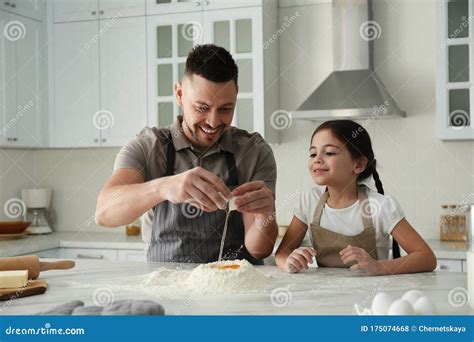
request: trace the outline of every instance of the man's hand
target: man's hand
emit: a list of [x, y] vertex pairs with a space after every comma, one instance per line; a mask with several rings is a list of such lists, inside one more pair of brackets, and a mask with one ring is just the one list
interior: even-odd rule
[[362, 270], [371, 275], [378, 275], [382, 273], [381, 266], [379, 261], [373, 259], [368, 252], [361, 248], [349, 245], [343, 249], [339, 252], [341, 259], [344, 264], [348, 264], [356, 261], [356, 263], [349, 268], [352, 270]]
[[238, 211], [245, 213], [250, 213], [259, 214], [265, 217], [265, 218], [275, 213], [275, 199], [272, 190], [262, 181], [253, 181], [241, 185], [232, 191], [231, 195], [238, 197], [235, 201], [236, 206]]
[[220, 178], [208, 171], [200, 167], [196, 167], [192, 169], [174, 176], [168, 177], [164, 191], [165, 198], [172, 203], [189, 203], [205, 211], [210, 212], [225, 208], [227, 204], [225, 200], [219, 193], [220, 192], [226, 198], [231, 198], [231, 192], [225, 184]]

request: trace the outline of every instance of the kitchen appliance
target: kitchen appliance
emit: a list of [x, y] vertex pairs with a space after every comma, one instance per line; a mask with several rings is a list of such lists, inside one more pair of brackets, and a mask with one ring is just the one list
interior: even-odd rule
[[374, 53], [373, 42], [382, 35], [381, 27], [372, 17], [372, 0], [332, 0], [332, 25], [330, 25], [328, 34], [332, 39], [332, 48], [333, 70], [327, 77], [308, 97], [295, 111], [290, 112], [291, 119], [318, 120], [340, 118], [362, 119], [367, 118], [403, 117], [407, 115], [400, 109], [379, 78], [374, 68]]
[[30, 234], [45, 234], [52, 233], [52, 221], [49, 209], [49, 207], [51, 196], [51, 190], [46, 188], [40, 188], [36, 189], [23, 189], [21, 195], [22, 199], [25, 204], [27, 209], [24, 215], [24, 220], [32, 222], [26, 231]]

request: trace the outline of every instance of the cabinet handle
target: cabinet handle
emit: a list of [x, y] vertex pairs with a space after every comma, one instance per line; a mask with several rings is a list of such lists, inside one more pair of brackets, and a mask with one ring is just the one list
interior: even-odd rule
[[201, 4], [201, 2], [199, 1], [194, 1], [194, 2], [196, 6], [200, 6]]
[[99, 139], [95, 138], [97, 139], [94, 139], [94, 142], [97, 142], [95, 143], [99, 142]]
[[440, 269], [443, 270], [448, 269], [448, 266], [446, 265], [440, 265]]
[[13, 8], [16, 8], [16, 4], [11, 4], [12, 9]]
[[102, 141], [100, 142], [104, 142], [108, 141], [104, 138], [100, 140]]
[[5, 2], [4, 5], [6, 6], [10, 6], [10, 2]]
[[15, 142], [19, 140], [17, 138], [13, 138], [14, 143]]
[[80, 259], [92, 259], [99, 260], [104, 259], [104, 256], [102, 255], [91, 255], [81, 254], [77, 254], [77, 258]]
[[209, 1], [205, 1], [202, 3], [206, 6], [209, 5]]
[[100, 9], [99, 14], [103, 15], [105, 13], [103, 12], [105, 11], [101, 10]]
[[12, 141], [12, 138], [7, 138], [7, 141]]
[[92, 15], [96, 15], [96, 11], [92, 11], [91, 13]]

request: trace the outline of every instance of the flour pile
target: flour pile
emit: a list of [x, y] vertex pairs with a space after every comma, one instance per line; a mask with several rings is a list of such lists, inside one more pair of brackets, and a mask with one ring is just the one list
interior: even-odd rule
[[224, 261], [205, 264], [200, 265], [193, 270], [184, 282], [184, 286], [192, 291], [200, 293], [208, 293], [227, 294], [249, 292], [255, 292], [266, 287], [270, 284], [270, 279], [261, 273], [250, 263], [246, 260], [234, 260], [232, 261]]

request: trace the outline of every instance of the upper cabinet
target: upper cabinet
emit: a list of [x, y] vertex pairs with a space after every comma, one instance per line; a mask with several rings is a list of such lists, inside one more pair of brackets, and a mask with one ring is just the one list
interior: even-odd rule
[[470, 18], [474, 18], [474, 2], [467, 0], [442, 0], [437, 3], [437, 40], [438, 44], [437, 67], [437, 129], [439, 137], [444, 140], [474, 140], [474, 132], [473, 115], [474, 111], [474, 60], [473, 53], [474, 49], [473, 24]]
[[[194, 45], [204, 43], [214, 43], [227, 49], [233, 56], [239, 68], [239, 91], [233, 125], [251, 132], [259, 132], [268, 142], [278, 142], [279, 136], [277, 129], [273, 128], [270, 121], [271, 116], [278, 108], [278, 47], [276, 42], [264, 44], [277, 30], [277, 3], [257, 1], [200, 1], [194, 10], [184, 13], [147, 16], [148, 56], [148, 101], [149, 125], [163, 127], [169, 125], [179, 113], [179, 109], [174, 100], [174, 83], [181, 79], [184, 72], [187, 55]], [[155, 6], [156, 12], [178, 10], [185, 12], [184, 3], [148, 1], [147, 6], [147, 14], [151, 6]], [[234, 8], [239, 2], [242, 6]], [[187, 6], [194, 2], [185, 2]], [[220, 9], [213, 9], [213, 4]]]
[[[50, 139], [50, 147], [93, 147], [122, 146], [135, 136], [147, 123], [146, 80], [146, 61], [145, 16], [121, 18], [115, 17], [109, 19], [87, 20], [52, 24], [53, 34], [53, 50], [50, 74], [54, 91], [50, 96]], [[107, 8], [114, 8], [127, 13], [121, 6], [127, 2], [131, 4], [130, 14], [134, 10], [136, 3], [129, 1], [110, 1]], [[64, 12], [75, 12], [66, 8], [69, 2], [75, 9], [76, 3], [59, 0], [60, 4]]]
[[45, 0], [2, 0], [0, 3], [0, 10], [8, 11], [8, 12], [32, 19], [40, 21], [43, 19], [44, 8], [44, 4]]
[[105, 19], [126, 17], [139, 16], [145, 15], [145, 0], [54, 0], [53, 10], [54, 22], [56, 23], [65, 22], [84, 21], [96, 19]]
[[198, 10], [210, 10], [219, 9], [240, 8], [250, 6], [257, 6], [262, 5], [263, 1], [261, 0], [147, 0], [146, 5], [146, 11], [147, 15], [164, 14], [176, 13], [191, 12]]
[[0, 27], [2, 34], [0, 38], [0, 76], [2, 84], [0, 91], [1, 102], [0, 109], [0, 120], [2, 124], [2, 129], [0, 133], [0, 145], [4, 147], [43, 147], [43, 133], [44, 135], [42, 110], [44, 90], [42, 72], [43, 53], [42, 24], [38, 21], [8, 12], [0, 10]]

